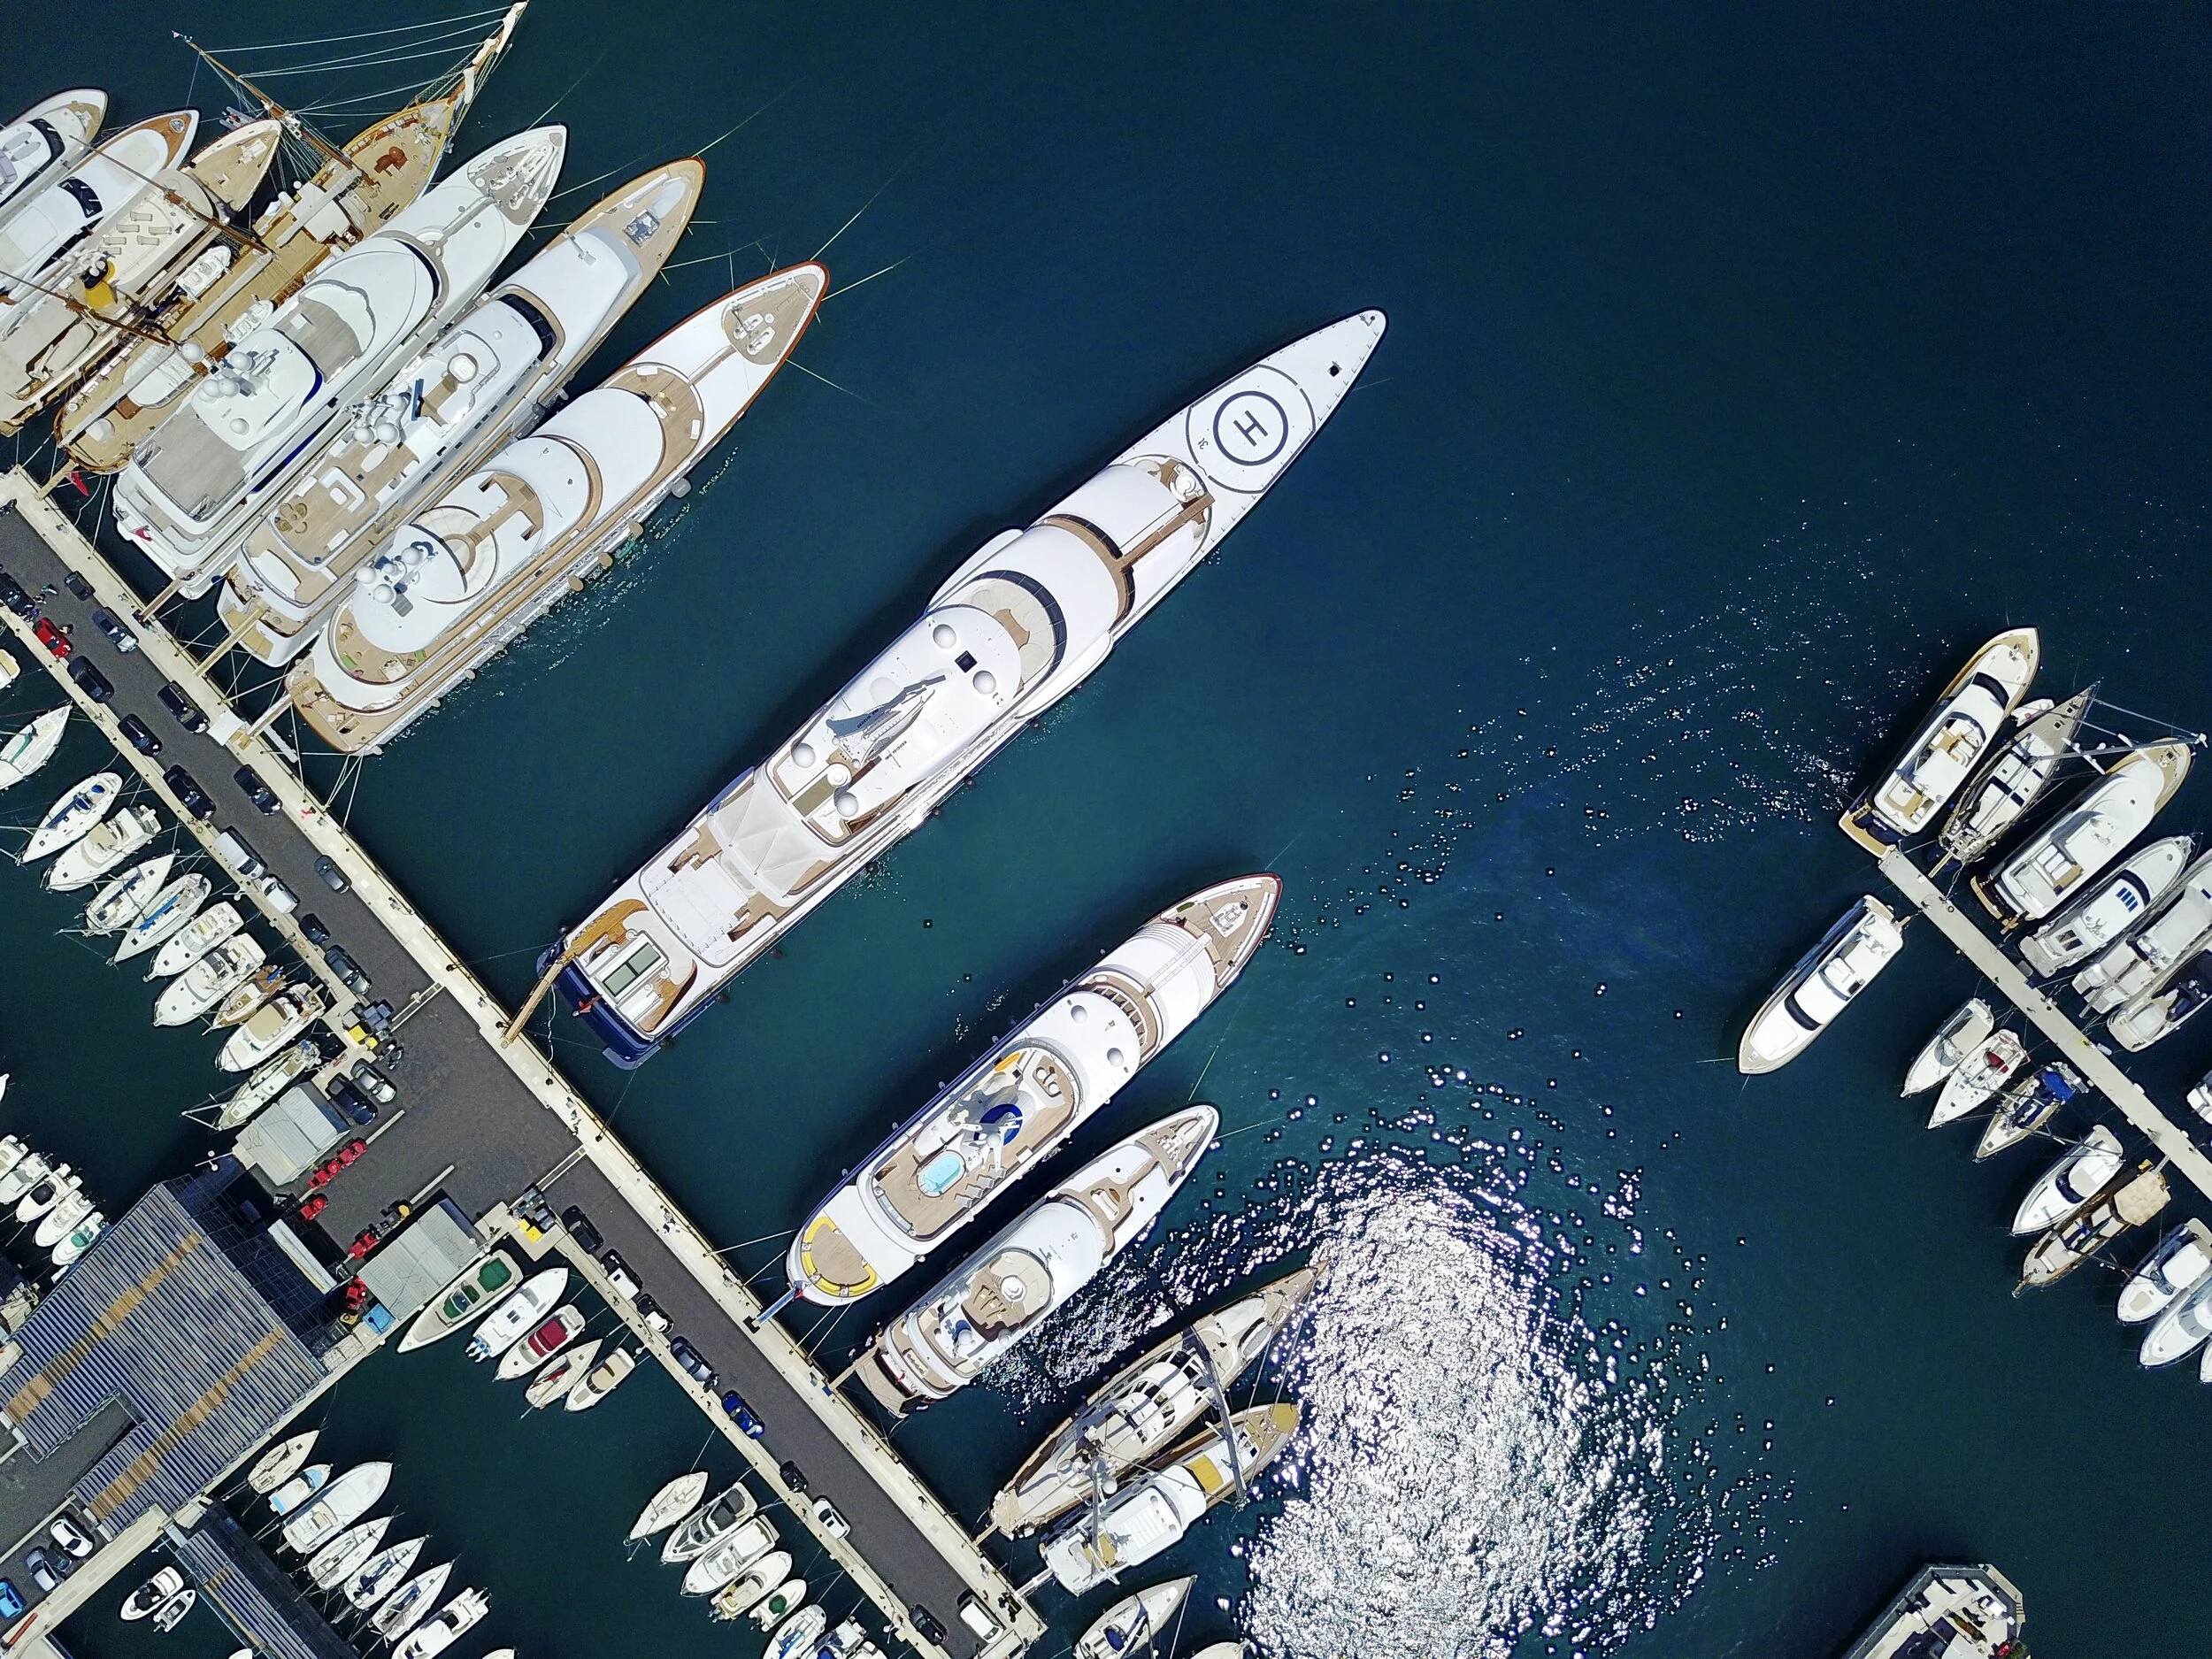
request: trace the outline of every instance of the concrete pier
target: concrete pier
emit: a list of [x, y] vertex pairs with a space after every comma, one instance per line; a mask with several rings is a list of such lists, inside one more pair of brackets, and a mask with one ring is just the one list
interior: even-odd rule
[[[650, 1329], [586, 1254], [559, 1233], [549, 1237], [778, 1495], [787, 1493], [779, 1471], [796, 1466], [811, 1497], [826, 1498], [849, 1530], [825, 1524], [794, 1490], [790, 1510], [878, 1608], [896, 1634], [929, 1659], [1004, 1659], [1042, 1634], [1042, 1621], [970, 1534], [780, 1325], [754, 1325], [762, 1307], [691, 1221], [534, 1043], [502, 1041], [509, 1016], [293, 770], [288, 754], [236, 718], [192, 655], [157, 624], [134, 619], [139, 599], [20, 471], [0, 477], [0, 565], [34, 593], [73, 571], [93, 588], [91, 603], [62, 591], [42, 602], [49, 617], [73, 624], [71, 643], [116, 687], [109, 704], [90, 702], [16, 615], [0, 612], [25, 671], [42, 666], [115, 746], [166, 813], [211, 852], [221, 830], [235, 828], [371, 978], [371, 995], [397, 1010], [406, 1059], [392, 1074], [401, 1094], [366, 1154], [327, 1187], [322, 1227], [342, 1246], [397, 1202], [432, 1193], [452, 1199], [488, 1233], [512, 1228], [509, 1202], [534, 1183], [558, 1210], [577, 1203], [719, 1375], [718, 1387], [741, 1392], [766, 1430], [757, 1441], [739, 1432], [718, 1400], [676, 1367], [664, 1337]], [[286, 914], [248, 882], [241, 896], [324, 983], [333, 1008], [325, 1024], [343, 1037], [357, 1001]], [[169, 764], [182, 764], [217, 806], [206, 824], [188, 815], [161, 779]], [[205, 735], [188, 734], [155, 701], [165, 680], [180, 687], [214, 720]], [[141, 649], [119, 654], [88, 621], [96, 603], [127, 622]], [[145, 757], [121, 741], [118, 719], [134, 711], [162, 737], [164, 753]], [[280, 800], [279, 814], [256, 812], [230, 774], [248, 764]], [[998, 1633], [982, 1640], [960, 1617], [964, 1605], [987, 1611]], [[319, 856], [338, 866], [351, 888], [334, 894], [314, 872]]]

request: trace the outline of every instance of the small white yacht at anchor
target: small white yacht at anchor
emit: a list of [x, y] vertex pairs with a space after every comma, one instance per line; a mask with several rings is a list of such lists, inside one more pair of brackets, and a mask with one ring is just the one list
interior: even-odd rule
[[1994, 1018], [1988, 1002], [1975, 996], [1947, 1018], [1909, 1065], [1900, 1095], [1906, 1097], [1926, 1091], [1948, 1079], [1987, 1042], [1994, 1027]]
[[1901, 926], [1887, 906], [1870, 895], [1858, 900], [1784, 979], [1747, 1025], [1739, 1044], [1739, 1071], [1755, 1076], [1776, 1071], [1803, 1051], [1894, 958], [1903, 943]]
[[687, 319], [595, 388], [415, 509], [359, 567], [311, 647], [287, 676], [288, 694], [310, 727], [341, 753], [373, 752], [586, 580], [669, 495], [688, 488], [687, 476], [749, 410], [794, 350], [827, 288], [826, 269], [810, 262], [766, 275]]
[[387, 1461], [373, 1461], [353, 1466], [326, 1486], [312, 1503], [288, 1517], [281, 1530], [285, 1545], [295, 1552], [309, 1555], [362, 1517], [380, 1499], [388, 1486], [393, 1464]]
[[1158, 1652], [1164, 1643], [1171, 1643], [1176, 1627], [1176, 1616], [1196, 1582], [1194, 1574], [1150, 1586], [1125, 1597], [1107, 1609], [1076, 1640], [1073, 1659], [1133, 1659], [1140, 1652]]
[[83, 780], [59, 798], [36, 826], [17, 858], [19, 864], [28, 864], [62, 850], [89, 833], [119, 801], [122, 781], [119, 773], [107, 770]]
[[[2128, 857], [2113, 875], [2084, 892], [2020, 943], [2020, 955], [2033, 972], [2043, 976], [2055, 974], [2115, 942], [2147, 917], [2163, 895], [2182, 882], [2195, 845], [2188, 835], [2176, 835], [2151, 842]], [[2212, 855], [2199, 863], [2212, 871]]]
[[135, 451], [117, 478], [114, 502], [117, 528], [189, 597], [202, 596], [223, 572], [255, 511], [276, 498], [352, 399], [376, 385], [399, 359], [473, 300], [537, 217], [558, 178], [566, 129], [550, 126], [519, 134], [480, 153], [357, 246], [337, 254], [250, 330]]
[[2150, 907], [2146, 918], [2079, 970], [2070, 982], [2093, 1011], [2108, 1014], [2170, 975], [2212, 941], [2212, 853], [2199, 860]]
[[242, 933], [218, 943], [164, 988], [155, 1002], [154, 1025], [163, 1027], [185, 1025], [210, 1012], [265, 963], [265, 950], [253, 936]]
[[2015, 1293], [2049, 1286], [2101, 1253], [2126, 1231], [2152, 1223], [2170, 1201], [2170, 1189], [2163, 1171], [2145, 1158], [2132, 1173], [2115, 1176], [2086, 1202], [2063, 1216], [2031, 1248], [2024, 1260], [2021, 1282]]
[[1304, 337], [1237, 375], [1140, 440], [1027, 528], [1002, 531], [964, 562], [934, 594], [928, 610], [757, 766], [741, 773], [547, 956], [547, 975], [617, 1064], [635, 1065], [716, 1000], [720, 989], [839, 887], [927, 820], [933, 810], [1033, 719], [1082, 683], [1134, 626], [1244, 519], [1337, 409], [1385, 332], [1383, 314], [1370, 310]]
[[238, 933], [244, 926], [243, 916], [234, 903], [226, 899], [206, 908], [163, 943], [145, 977], [149, 980], [173, 977], [191, 967], [215, 946]]
[[2044, 1231], [2091, 1201], [2119, 1171], [2124, 1156], [2118, 1137], [2102, 1124], [2093, 1126], [2081, 1143], [2068, 1149], [2032, 1186], [2016, 1210], [2010, 1229], [2015, 1237]]
[[152, 840], [162, 826], [157, 812], [150, 805], [126, 807], [102, 821], [65, 849], [45, 873], [42, 884], [53, 892], [74, 891], [91, 885]]
[[1977, 1110], [2008, 1083], [2027, 1061], [2026, 1047], [2016, 1033], [2007, 1029], [1998, 1031], [1957, 1066], [1946, 1080], [1926, 1125], [1929, 1129], [1939, 1128]]
[[319, 986], [308, 985], [284, 991], [261, 1005], [232, 1032], [217, 1057], [218, 1068], [233, 1072], [251, 1070], [306, 1029], [326, 1010], [327, 1003]]
[[0, 228], [48, 185], [60, 178], [86, 154], [105, 119], [109, 101], [106, 92], [91, 88], [77, 88], [61, 92], [31, 107], [0, 130]]
[[895, 1415], [952, 1394], [1041, 1326], [1048, 1316], [1093, 1279], [1117, 1254], [1144, 1233], [1195, 1168], [1219, 1125], [1216, 1109], [1202, 1104], [1185, 1109], [1124, 1140], [1088, 1163], [1020, 1215], [912, 1307], [885, 1327], [856, 1363], [852, 1371], [879, 1402]]
[[2186, 778], [2193, 755], [2189, 744], [2169, 741], [2136, 749], [2124, 756], [1993, 872], [1973, 878], [1969, 884], [1985, 909], [2008, 929], [2049, 915], [2078, 892], [2147, 826]]
[[2093, 687], [2057, 705], [2043, 700], [2015, 710], [2015, 733], [1992, 754], [1961, 793], [1938, 836], [1947, 862], [1965, 865], [1979, 862], [2029, 810], [2052, 783], [2070, 754], [2096, 692]]
[[802, 1224], [787, 1254], [786, 1278], [797, 1296], [823, 1305], [855, 1302], [901, 1276], [1075, 1134], [1150, 1060], [1192, 1024], [1234, 981], [1263, 941], [1279, 901], [1280, 880], [1264, 873], [1214, 885], [1167, 909], [1058, 993], [900, 1126]]
[[2124, 1286], [2118, 1300], [2117, 1317], [2123, 1324], [2140, 1324], [2156, 1318], [2212, 1275], [2212, 1228], [2193, 1216], [2157, 1247], [2136, 1269]]
[[2146, 1333], [2139, 1354], [2139, 1363], [2146, 1368], [2159, 1368], [2179, 1362], [2212, 1335], [2212, 1273], [2208, 1273], [2153, 1320]]
[[71, 711], [70, 705], [65, 704], [35, 718], [0, 744], [0, 790], [23, 781], [42, 769], [58, 746]]
[[1942, 692], [1932, 714], [1879, 784], [1861, 796], [1840, 818], [1840, 826], [1856, 842], [1878, 856], [1923, 832], [1964, 784], [1995, 741], [2033, 678], [2039, 661], [2039, 639], [2034, 628], [2003, 632], [1982, 646]]

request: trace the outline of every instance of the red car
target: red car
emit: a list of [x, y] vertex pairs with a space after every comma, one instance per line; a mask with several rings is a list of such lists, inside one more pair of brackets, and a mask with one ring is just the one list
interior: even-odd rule
[[73, 646], [50, 619], [42, 617], [35, 624], [35, 634], [39, 640], [56, 657], [65, 659], [73, 654]]

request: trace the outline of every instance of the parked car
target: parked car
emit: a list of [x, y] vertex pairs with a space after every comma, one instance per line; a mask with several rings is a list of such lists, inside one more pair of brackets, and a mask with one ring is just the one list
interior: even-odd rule
[[763, 1425], [739, 1393], [732, 1391], [724, 1393], [721, 1401], [722, 1409], [740, 1431], [749, 1438], [761, 1439], [764, 1432]]
[[269, 907], [283, 914], [289, 914], [298, 908], [297, 895], [279, 878], [273, 873], [265, 873], [259, 878], [258, 886]]
[[349, 954], [335, 944], [324, 947], [324, 959], [330, 971], [357, 996], [365, 997], [370, 994], [371, 981]]
[[718, 1375], [685, 1336], [679, 1334], [670, 1338], [669, 1344], [671, 1354], [681, 1370], [703, 1387], [712, 1390], [716, 1388], [718, 1382]]
[[331, 1079], [323, 1091], [329, 1102], [356, 1127], [366, 1127], [374, 1123], [378, 1115], [375, 1104], [347, 1078], [338, 1077]]
[[50, 1538], [73, 1558], [81, 1560], [89, 1555], [94, 1548], [92, 1541], [70, 1517], [65, 1514], [56, 1518], [50, 1529]]
[[826, 1497], [817, 1497], [810, 1507], [813, 1517], [823, 1531], [833, 1537], [841, 1539], [849, 1535], [849, 1525], [832, 1502]]
[[216, 838], [213, 851], [227, 866], [242, 878], [250, 879], [261, 874], [267, 867], [253, 846], [234, 830], [226, 829]]
[[0, 1618], [12, 1619], [20, 1616], [26, 1611], [27, 1605], [18, 1589], [10, 1579], [0, 1578]]
[[181, 764], [173, 764], [164, 772], [164, 781], [186, 811], [195, 818], [204, 821], [212, 819], [216, 815], [215, 804], [189, 772]]
[[56, 1558], [43, 1548], [34, 1547], [26, 1555], [26, 1564], [35, 1582], [42, 1591], [51, 1594], [65, 1573], [58, 1568]]
[[73, 569], [68, 569], [62, 577], [62, 586], [80, 601], [89, 603], [95, 599], [96, 594], [88, 580], [80, 572]]
[[150, 757], [157, 757], [162, 751], [163, 746], [158, 737], [139, 715], [130, 713], [123, 716], [118, 724], [121, 734], [139, 753]]
[[561, 1213], [561, 1224], [580, 1248], [587, 1254], [597, 1255], [603, 1242], [602, 1236], [580, 1206], [571, 1205]]
[[35, 619], [38, 613], [38, 608], [26, 589], [10, 574], [0, 571], [0, 604], [27, 620]]
[[355, 1085], [379, 1104], [388, 1104], [396, 1098], [396, 1089], [388, 1078], [365, 1058], [356, 1062], [351, 1069], [350, 1077]]
[[649, 1293], [641, 1293], [634, 1299], [634, 1305], [641, 1317], [649, 1328], [657, 1332], [664, 1333], [670, 1329], [672, 1321]]
[[350, 881], [334, 862], [326, 856], [319, 856], [314, 861], [313, 868], [316, 873], [332, 892], [342, 894], [349, 890]]
[[779, 1478], [787, 1489], [796, 1494], [804, 1495], [809, 1490], [809, 1483], [801, 1468], [793, 1461], [787, 1461], [779, 1467]]
[[104, 704], [111, 700], [115, 690], [111, 681], [88, 659], [77, 657], [68, 663], [67, 672], [88, 699], [96, 703]]
[[281, 802], [250, 764], [237, 768], [234, 774], [234, 780], [250, 803], [264, 815], [275, 815], [282, 811]]
[[35, 636], [55, 657], [65, 659], [70, 657], [73, 649], [68, 640], [50, 619], [42, 616], [37, 618], [34, 626]]
[[909, 1617], [916, 1631], [930, 1642], [941, 1648], [945, 1646], [948, 1632], [940, 1621], [922, 1604], [917, 1603], [909, 1607]]
[[639, 1293], [640, 1284], [630, 1271], [626, 1263], [618, 1251], [610, 1248], [600, 1256], [600, 1264], [616, 1293], [626, 1299], [634, 1298]]
[[90, 614], [93, 624], [115, 646], [119, 652], [127, 654], [138, 650], [138, 641], [113, 613], [104, 607], [94, 609]]
[[313, 913], [303, 913], [299, 918], [298, 924], [303, 933], [311, 944], [319, 948], [329, 944], [332, 936], [326, 926]]
[[187, 731], [196, 733], [205, 732], [209, 723], [207, 718], [179, 687], [173, 683], [164, 684], [157, 695], [159, 702]]

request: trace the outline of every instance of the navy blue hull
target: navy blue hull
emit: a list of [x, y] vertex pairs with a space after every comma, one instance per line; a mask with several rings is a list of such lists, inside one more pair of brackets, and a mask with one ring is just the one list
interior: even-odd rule
[[[582, 971], [572, 964], [564, 969], [556, 982], [556, 989], [569, 1009], [603, 1042], [603, 1054], [612, 1064], [626, 1070], [635, 1070], [661, 1048], [662, 1041], [647, 1040], [596, 995]], [[557, 948], [549, 948], [538, 960], [541, 972], [550, 962]]]

